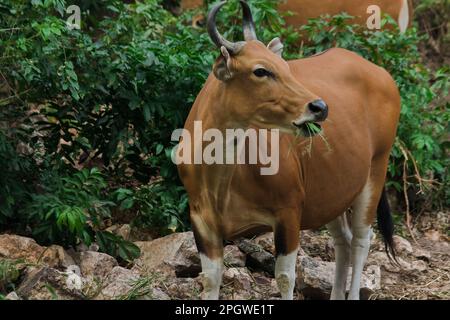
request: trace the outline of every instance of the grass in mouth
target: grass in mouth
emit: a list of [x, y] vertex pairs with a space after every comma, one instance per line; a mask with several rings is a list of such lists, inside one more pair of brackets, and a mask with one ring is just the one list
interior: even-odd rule
[[315, 136], [313, 135], [319, 134], [322, 130], [322, 128], [320, 126], [315, 123], [307, 123], [305, 124], [308, 131], [310, 137]]
[[330, 146], [326, 137], [324, 134], [321, 126], [315, 123], [306, 123], [305, 126], [307, 132], [301, 130], [297, 130], [295, 134], [295, 136], [294, 143], [290, 145], [288, 152], [288, 155], [294, 145], [297, 145], [299, 137], [303, 137], [308, 138], [308, 145], [304, 148], [306, 149], [302, 152], [302, 156], [306, 152], [311, 158], [311, 154], [313, 139], [314, 136], [318, 135], [324, 142], [328, 151], [332, 150]]

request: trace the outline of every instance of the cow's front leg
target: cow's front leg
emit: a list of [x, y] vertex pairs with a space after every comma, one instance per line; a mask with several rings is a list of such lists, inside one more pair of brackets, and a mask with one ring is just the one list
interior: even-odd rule
[[296, 271], [296, 263], [299, 244], [299, 226], [298, 217], [290, 218], [286, 217], [285, 219], [279, 221], [274, 230], [276, 255], [275, 274], [275, 278], [283, 300], [293, 300], [293, 293], [295, 285]]
[[219, 297], [219, 291], [222, 279], [223, 269], [223, 261], [222, 257], [218, 258], [210, 257], [206, 254], [200, 253], [202, 271], [200, 274], [203, 286], [203, 290], [201, 296], [202, 300], [217, 300]]
[[201, 294], [201, 299], [206, 300], [217, 300], [219, 297], [219, 291], [222, 280], [223, 269], [223, 242], [222, 238], [215, 229], [206, 223], [200, 215], [194, 215], [191, 215], [192, 227], [198, 251], [200, 255], [202, 271], [200, 275], [203, 287], [203, 290]]

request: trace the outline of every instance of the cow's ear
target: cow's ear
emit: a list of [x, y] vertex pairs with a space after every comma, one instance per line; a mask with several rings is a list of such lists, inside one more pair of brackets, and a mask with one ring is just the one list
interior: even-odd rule
[[213, 67], [213, 72], [217, 79], [218, 79], [222, 81], [227, 81], [232, 78], [233, 74], [232, 69], [232, 63], [230, 54], [224, 46], [223, 45], [220, 49], [221, 51], [221, 55], [216, 61]]
[[270, 41], [270, 42], [267, 46], [268, 49], [279, 56], [282, 57], [283, 47], [281, 40], [277, 37]]

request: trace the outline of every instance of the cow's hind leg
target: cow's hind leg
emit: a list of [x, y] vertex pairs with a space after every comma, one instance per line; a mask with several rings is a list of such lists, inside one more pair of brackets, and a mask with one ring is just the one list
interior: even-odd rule
[[333, 238], [334, 244], [336, 266], [334, 282], [330, 299], [333, 300], [345, 300], [347, 277], [350, 265], [351, 253], [351, 247], [352, 235], [348, 225], [346, 215], [344, 214], [337, 218], [328, 224], [327, 223], [327, 228]]
[[274, 231], [276, 255], [275, 274], [275, 278], [283, 300], [293, 300], [293, 293], [295, 285], [297, 256], [299, 244], [299, 231], [300, 229], [298, 219], [298, 212], [293, 211], [291, 217], [282, 218], [279, 223], [275, 226]]
[[367, 220], [368, 212], [371, 206], [370, 202], [373, 197], [373, 190], [369, 181], [355, 201], [352, 207], [353, 209], [351, 223], [353, 238], [352, 236], [351, 249], [352, 273], [351, 284], [348, 299], [351, 300], [359, 300], [361, 278], [363, 269], [367, 258], [370, 246], [371, 227]]
[[372, 161], [371, 170], [369, 177], [363, 189], [354, 202], [352, 206], [353, 211], [351, 221], [352, 239], [351, 246], [352, 276], [350, 289], [348, 297], [349, 300], [359, 300], [361, 276], [368, 254], [370, 247], [370, 239], [372, 234], [371, 225], [375, 219], [379, 200], [384, 186], [388, 159], [388, 153], [378, 159]]
[[196, 243], [200, 256], [202, 271], [200, 275], [203, 287], [203, 290], [201, 294], [201, 299], [206, 300], [217, 300], [219, 297], [219, 293], [223, 272], [223, 241], [221, 237], [209, 227], [199, 215], [191, 214], [192, 227]]

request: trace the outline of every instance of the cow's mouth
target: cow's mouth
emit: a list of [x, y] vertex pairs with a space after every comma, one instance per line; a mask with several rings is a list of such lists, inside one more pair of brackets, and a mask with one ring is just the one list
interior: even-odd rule
[[322, 128], [320, 124], [313, 122], [306, 122], [299, 125], [294, 125], [297, 127], [299, 134], [305, 137], [312, 137], [318, 134], [322, 131]]

